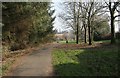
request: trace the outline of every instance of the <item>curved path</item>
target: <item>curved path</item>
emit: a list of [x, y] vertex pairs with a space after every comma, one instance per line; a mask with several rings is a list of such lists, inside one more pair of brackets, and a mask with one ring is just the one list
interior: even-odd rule
[[53, 68], [51, 62], [52, 64], [51, 52], [54, 47], [58, 45], [59, 44], [54, 43], [52, 44], [47, 44], [42, 48], [33, 52], [30, 54], [24, 57], [21, 58], [19, 62], [21, 63], [7, 75], [9, 76], [52, 76], [53, 74]]

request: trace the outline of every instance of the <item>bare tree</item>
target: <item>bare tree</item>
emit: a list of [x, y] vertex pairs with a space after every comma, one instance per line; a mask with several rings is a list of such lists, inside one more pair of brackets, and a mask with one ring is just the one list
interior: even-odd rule
[[111, 44], [112, 44], [116, 43], [115, 36], [115, 28], [114, 24], [115, 18], [119, 17], [120, 15], [118, 14], [119, 15], [115, 15], [116, 10], [118, 12], [120, 12], [118, 9], [117, 9], [120, 4], [120, 1], [117, 0], [116, 2], [112, 2], [109, 0], [109, 3], [105, 2], [107, 5], [108, 6], [111, 19], [110, 18], [111, 26]]
[[[87, 42], [86, 38], [87, 39], [86, 33], [87, 35], [87, 26], [88, 28], [88, 33], [89, 45], [93, 44], [92, 43], [92, 41], [93, 35], [92, 37], [94, 30], [93, 32], [94, 28], [93, 30], [94, 26], [94, 19], [96, 15], [100, 16], [101, 15], [105, 13], [105, 12], [100, 11], [107, 6], [103, 6], [103, 4], [96, 2], [92, 1], [94, 2], [89, 2], [83, 3], [85, 2], [81, 3], [83, 2], [70, 2], [69, 4], [69, 2], [65, 4], [67, 7], [66, 11], [65, 9], [64, 12], [65, 10], [64, 14], [61, 14], [61, 17], [67, 25], [67, 26], [72, 28], [75, 32], [76, 38], [76, 42], [78, 45], [79, 39], [79, 32], [83, 32], [82, 28], [83, 29], [84, 27], [84, 33], [85, 31], [84, 35], [85, 39], [84, 37], [85, 44]], [[83, 19], [82, 20], [83, 25], [81, 27], [80, 22], [81, 20], [79, 19]]]
[[[101, 3], [100, 2], [98, 3], [98, 2], [94, 2], [93, 0], [92, 2], [88, 2], [88, 3], [82, 3], [82, 5], [80, 7], [83, 9], [84, 12], [86, 12], [86, 14], [85, 15], [82, 15], [82, 18], [86, 19], [87, 20], [87, 27], [88, 27], [88, 39], [89, 39], [89, 45], [92, 45], [92, 36], [94, 31], [93, 31], [93, 27], [94, 27], [94, 19], [97, 14], [99, 16], [103, 14], [105, 14], [101, 10], [107, 6], [103, 6], [103, 4]], [[86, 31], [86, 26], [84, 26], [85, 31]], [[85, 21], [83, 21], [83, 24], [85, 25]], [[86, 32], [85, 33], [86, 34]], [[86, 42], [86, 40], [85, 41]], [[86, 37], [86, 36], [85, 36]], [[85, 38], [86, 39], [86, 38]]]
[[85, 6], [85, 3], [82, 3], [81, 6], [81, 15], [82, 23], [84, 30], [84, 42], [87, 43], [87, 22], [86, 18], [87, 12], [87, 10], [86, 12], [87, 8], [85, 9], [82, 8], [82, 6]]
[[76, 36], [76, 42], [78, 45], [79, 39], [79, 27], [80, 27], [79, 23], [79, 19], [80, 13], [79, 15], [80, 8], [78, 7], [79, 5], [79, 3], [75, 2], [68, 2], [63, 4], [65, 5], [67, 9], [63, 10], [65, 11], [58, 16], [63, 19], [64, 24], [66, 24], [66, 27], [69, 28], [71, 27], [74, 31]]

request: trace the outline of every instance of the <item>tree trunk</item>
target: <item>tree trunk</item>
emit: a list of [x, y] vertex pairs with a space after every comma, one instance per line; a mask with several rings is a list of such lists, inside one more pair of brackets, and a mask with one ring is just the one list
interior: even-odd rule
[[83, 20], [84, 30], [84, 42], [87, 43], [87, 28], [84, 21]]
[[115, 33], [114, 22], [114, 18], [111, 14], [111, 44], [112, 44], [116, 43], [115, 38]]
[[[79, 32], [78, 31], [80, 31], [78, 30], [79, 27], [78, 27], [78, 23], [77, 23], [76, 42], [78, 44], [78, 41], [79, 41]], [[78, 21], [77, 21], [78, 22]]]
[[114, 4], [113, 8], [111, 8], [112, 4], [109, 0], [109, 7], [111, 18], [111, 44], [112, 44], [116, 43], [115, 38], [115, 34], [114, 21], [115, 17], [114, 17], [116, 6], [116, 4]]
[[91, 13], [94, 2], [91, 2], [91, 4], [90, 8], [88, 12], [88, 22], [87, 20], [88, 26], [88, 35], [89, 41], [89, 45], [92, 45], [91, 38], [91, 20], [92, 22], [91, 17]]
[[94, 29], [91, 28], [91, 42], [95, 41], [94, 40], [93, 37], [94, 39]]
[[86, 37], [87, 35], [86, 34], [87, 32], [85, 27], [84, 30], [85, 28], [84, 35], [84, 42], [87, 43], [87, 39], [86, 41], [87, 38]]
[[[77, 39], [76, 42], [78, 45], [79, 41], [79, 24], [80, 26], [79, 22], [80, 24], [79, 19], [80, 7], [78, 8], [77, 19], [77, 26], [76, 39]], [[81, 4], [79, 1], [79, 6]]]
[[91, 35], [90, 30], [90, 26], [88, 26], [88, 30], [89, 40], [89, 45], [92, 45], [91, 40]]
[[88, 31], [89, 41], [89, 45], [92, 45], [91, 40], [91, 32], [90, 23], [90, 19], [88, 17]]
[[[76, 44], [78, 44], [78, 20], [77, 22], [78, 17], [76, 20], [76, 13], [75, 8], [76, 10], [75, 5], [76, 2], [74, 2], [74, 25], [76, 28], [76, 33], [75, 31], [76, 37]], [[76, 23], [77, 23], [77, 24], [76, 25]]]

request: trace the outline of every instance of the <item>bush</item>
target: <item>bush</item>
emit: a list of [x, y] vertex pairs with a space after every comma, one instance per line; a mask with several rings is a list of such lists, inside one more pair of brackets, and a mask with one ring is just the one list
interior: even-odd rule
[[116, 35], [116, 39], [120, 39], [120, 32], [117, 32]]
[[25, 49], [26, 47], [27, 46], [23, 43], [15, 43], [11, 45], [10, 49], [11, 51], [15, 51], [21, 49]]
[[109, 34], [105, 34], [107, 35], [98, 35], [94, 36], [94, 41], [105, 40], [110, 40], [111, 39], [111, 35]]

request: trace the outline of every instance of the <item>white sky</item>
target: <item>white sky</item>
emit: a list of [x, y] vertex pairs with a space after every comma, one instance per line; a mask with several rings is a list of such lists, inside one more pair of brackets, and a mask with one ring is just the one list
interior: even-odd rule
[[56, 18], [54, 22], [54, 29], [57, 29], [59, 31], [63, 31], [64, 29], [62, 25], [62, 23], [59, 17], [59, 13], [63, 12], [62, 11], [61, 5], [59, 4], [62, 3], [58, 0], [53, 0], [54, 3], [51, 5], [55, 6], [53, 7], [55, 10], [55, 14]]
[[[66, 30], [66, 28], [65, 28], [63, 23], [59, 17], [58, 16], [59, 14], [63, 12], [64, 8], [63, 7], [62, 2], [64, 2], [64, 0], [52, 0], [53, 4], [52, 5], [55, 10], [55, 14], [56, 18], [54, 22], [54, 26], [53, 24], [54, 28], [55, 29], [56, 29], [60, 32]], [[115, 25], [115, 32], [119, 31], [118, 30], [118, 22], [116, 22]], [[67, 1], [69, 0], [65, 0]], [[87, 1], [88, 1], [89, 0], [87, 0]], [[99, 0], [97, 0], [97, 1], [98, 1]]]

